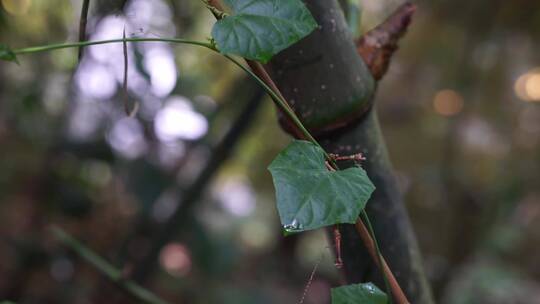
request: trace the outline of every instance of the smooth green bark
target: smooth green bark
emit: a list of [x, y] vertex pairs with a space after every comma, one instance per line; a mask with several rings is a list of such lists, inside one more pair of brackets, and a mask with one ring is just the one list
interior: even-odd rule
[[[394, 274], [411, 303], [429, 304], [433, 303], [431, 293], [423, 272], [421, 260], [416, 240], [396, 182], [372, 101], [375, 84], [365, 65], [356, 50], [339, 6], [335, 0], [313, 0], [305, 2], [321, 27], [305, 39], [278, 55], [270, 64], [272, 75], [278, 86], [306, 126], [314, 133], [327, 152], [345, 155], [361, 152], [368, 158], [362, 165], [377, 188], [367, 206], [367, 212], [370, 218], [382, 252]], [[344, 269], [348, 283], [372, 281], [383, 290], [384, 284], [380, 273], [367, 252], [353, 225], [341, 225], [342, 241], [342, 257], [344, 261]]]

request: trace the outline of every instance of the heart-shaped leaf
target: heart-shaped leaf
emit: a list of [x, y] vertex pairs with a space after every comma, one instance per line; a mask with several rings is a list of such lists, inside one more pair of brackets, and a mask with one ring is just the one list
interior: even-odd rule
[[317, 24], [309, 11], [300, 0], [226, 0], [227, 5], [233, 10], [234, 15], [228, 16], [216, 22], [212, 31], [212, 36], [215, 41], [220, 52], [226, 54], [235, 54], [248, 59], [260, 61], [264, 63], [268, 62], [272, 56], [285, 49], [309, 34], [316, 28]]
[[364, 207], [375, 188], [362, 168], [355, 167], [333, 172], [326, 170], [324, 151], [315, 144], [305, 141], [295, 140], [275, 158], [268, 168], [272, 175], [276, 190], [277, 206], [282, 225], [287, 232], [297, 232], [314, 229], [338, 223], [355, 223], [361, 211]]
[[366, 304], [386, 304], [388, 299], [387, 295], [379, 289], [372, 283], [366, 283], [362, 284], [356, 284], [338, 287], [331, 290], [331, 304], [355, 304], [359, 303]]
[[15, 54], [7, 45], [1, 44], [0, 45], [0, 60], [10, 61], [13, 62], [18, 63], [17, 58]]

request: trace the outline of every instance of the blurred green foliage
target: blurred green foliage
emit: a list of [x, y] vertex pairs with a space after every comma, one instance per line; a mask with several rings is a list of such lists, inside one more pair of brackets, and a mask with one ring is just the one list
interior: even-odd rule
[[[174, 48], [131, 44], [133, 65], [129, 98], [142, 104], [137, 119], [127, 121], [123, 115], [113, 49], [87, 49], [85, 58], [79, 66], [75, 49], [20, 57], [20, 66], [0, 62], [0, 298], [22, 303], [128, 303], [132, 301], [49, 235], [45, 228], [54, 223], [62, 226], [128, 274], [149, 247], [153, 236], [205, 164], [211, 152], [248, 98], [235, 89], [244, 79], [238, 69], [211, 53], [183, 46]], [[540, 125], [538, 36], [540, 29], [540, 3], [533, 1], [440, 1], [417, 1], [418, 12], [386, 76], [378, 87], [377, 106], [393, 163], [422, 249], [426, 270], [441, 303], [534, 303], [540, 296], [540, 233]], [[319, 259], [323, 261], [304, 303], [329, 303], [331, 286], [338, 286], [339, 278], [322, 231], [283, 238], [274, 204], [273, 188], [266, 167], [290, 139], [278, 128], [272, 104], [266, 102], [255, 118], [255, 122], [198, 203], [190, 222], [160, 257], [160, 271], [146, 284], [150, 289], [174, 303], [297, 303], [310, 272]], [[130, 1], [93, 1], [88, 30], [90, 35], [103, 32], [99, 24], [119, 29], [108, 34], [119, 37], [125, 23], [131, 36], [174, 36], [199, 39], [208, 37], [214, 18], [196, 1]], [[2, 0], [0, 12], [0, 42], [14, 48], [76, 40], [80, 1], [22, 1], [12, 10], [15, 0]], [[173, 104], [185, 109], [186, 103], [206, 120], [209, 128], [203, 137], [166, 139], [156, 131], [156, 115]], [[399, 2], [363, 0], [361, 33], [381, 22]], [[163, 94], [155, 90], [161, 75], [167, 75], [172, 61], [177, 79]], [[96, 66], [105, 73], [94, 75]], [[109, 86], [111, 94], [103, 97]]]

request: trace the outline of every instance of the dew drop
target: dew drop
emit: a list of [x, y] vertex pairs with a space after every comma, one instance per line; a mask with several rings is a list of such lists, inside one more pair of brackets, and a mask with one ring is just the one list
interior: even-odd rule
[[293, 233], [301, 231], [303, 229], [303, 225], [299, 223], [299, 222], [295, 217], [291, 223], [283, 226], [283, 230], [284, 229], [286, 233]]

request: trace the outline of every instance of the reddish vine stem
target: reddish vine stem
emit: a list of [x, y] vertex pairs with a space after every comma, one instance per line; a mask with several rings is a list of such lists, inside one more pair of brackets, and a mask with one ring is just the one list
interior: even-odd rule
[[[360, 236], [377, 266], [383, 271], [384, 275], [388, 278], [392, 292], [395, 296], [398, 304], [408, 304], [409, 302], [399, 284], [395, 278], [391, 270], [382, 256], [381, 256], [383, 267], [378, 263], [378, 255], [375, 249], [374, 242], [365, 225], [359, 218], [357, 222], [357, 230]], [[246, 60], [248, 64], [255, 74], [264, 81], [271, 88], [284, 100], [283, 96], [275, 84], [261, 64], [252, 61]], [[287, 117], [286, 121], [292, 128], [297, 139], [305, 139], [302, 133], [294, 123], [292, 123]], [[330, 171], [336, 171], [333, 165], [327, 163]], [[358, 229], [359, 225], [362, 229]]]
[[[275, 92], [280, 99], [286, 101], [283, 95], [265, 69], [260, 63], [250, 60], [245, 59], [245, 61], [253, 72], [270, 87], [271, 90]], [[218, 20], [224, 17], [223, 13], [224, 9], [219, 0], [204, 0], [211, 9], [212, 7], [211, 11]], [[309, 140], [297, 126], [289, 119], [285, 119], [288, 128], [292, 131], [295, 138], [300, 139]], [[287, 101], [286, 105], [291, 112], [294, 112]], [[282, 114], [287, 117], [283, 112]]]
[[[286, 100], [276, 85], [267, 72], [261, 64], [257, 62], [249, 60], [246, 61], [248, 65], [254, 73], [266, 83], [282, 100], [286, 101]], [[286, 119], [285, 122], [287, 124], [287, 128], [292, 131], [295, 138], [308, 140], [301, 131], [290, 119]], [[290, 106], [288, 102], [286, 104], [291, 112], [295, 112]], [[283, 116], [287, 117], [286, 115]]]
[[335, 245], [336, 253], [335, 267], [339, 269], [343, 268], [343, 263], [341, 255], [341, 234], [339, 230], [339, 225], [335, 224], [332, 228], [334, 236]]
[[[386, 277], [390, 286], [391, 292], [394, 296], [398, 304], [408, 304], [410, 303], [407, 298], [396, 279], [383, 256], [378, 254], [376, 244], [364, 222], [359, 218], [358, 218], [355, 225], [358, 233], [374, 262], [376, 264]], [[337, 171], [332, 167], [326, 161], [326, 165], [329, 171]]]
[[[395, 296], [398, 304], [409, 304], [409, 302], [383, 257], [377, 254], [375, 243], [368, 230], [362, 220], [359, 217], [356, 223], [357, 231], [369, 252], [375, 263], [389, 280], [391, 291]], [[287, 107], [294, 113], [291, 107], [265, 69], [260, 63], [246, 59], [247, 63], [255, 75], [261, 79], [285, 102]], [[285, 116], [287, 125], [290, 126], [295, 138], [300, 139], [306, 139], [306, 137], [297, 125], [286, 114]], [[219, 0], [207, 0], [208, 4], [219, 11], [223, 12], [223, 7]], [[338, 168], [332, 160], [325, 162], [327, 167], [331, 171], [336, 171]], [[213, 12], [215, 17], [219, 19], [221, 15]], [[379, 257], [382, 262], [381, 266], [379, 262]]]
[[[372, 258], [378, 267], [382, 269], [387, 277], [389, 282], [392, 293], [396, 299], [397, 303], [402, 304], [408, 304], [409, 302], [407, 298], [389, 267], [386, 261], [382, 255], [378, 255], [375, 243], [364, 223], [363, 223], [359, 217], [355, 225], [358, 233]], [[382, 264], [381, 266], [379, 262], [379, 258]]]

